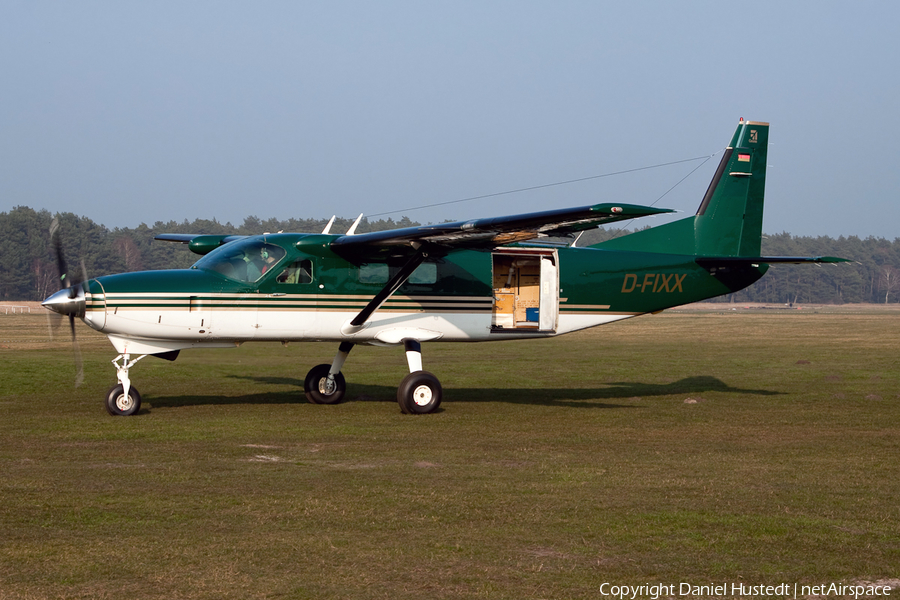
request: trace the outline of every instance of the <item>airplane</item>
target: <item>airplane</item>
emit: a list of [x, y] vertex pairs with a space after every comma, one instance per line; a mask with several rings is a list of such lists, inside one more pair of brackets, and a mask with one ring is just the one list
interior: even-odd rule
[[[75, 317], [107, 336], [119, 354], [113, 361], [118, 381], [104, 399], [109, 414], [128, 417], [139, 412], [142, 397], [130, 380], [130, 370], [147, 355], [174, 361], [183, 349], [236, 347], [248, 342], [330, 341], [339, 345], [331, 362], [312, 367], [304, 381], [305, 397], [314, 404], [336, 404], [345, 397], [344, 364], [356, 344], [405, 348], [409, 372], [398, 385], [397, 400], [403, 414], [431, 414], [440, 407], [444, 393], [437, 376], [423, 369], [422, 344], [429, 342], [472, 342], [553, 337], [738, 291], [760, 279], [772, 263], [843, 263], [836, 257], [768, 257], [760, 256], [769, 123], [740, 120], [695, 215], [585, 247], [578, 247], [576, 236], [588, 229], [628, 219], [676, 212], [668, 209], [611, 203], [356, 234], [359, 218], [345, 235], [330, 234], [333, 217], [322, 233], [281, 233], [246, 236], [158, 234], [156, 240], [182, 243], [201, 257], [191, 268], [106, 275], [69, 285], [58, 236], [56, 242], [61, 277], [67, 286], [42, 302], [47, 309], [69, 316], [73, 335]], [[560, 236], [568, 236], [569, 244], [557, 243]]]

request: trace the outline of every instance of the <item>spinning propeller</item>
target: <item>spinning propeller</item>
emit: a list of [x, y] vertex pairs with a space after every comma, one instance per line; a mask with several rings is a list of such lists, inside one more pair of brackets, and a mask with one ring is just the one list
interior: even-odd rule
[[51, 224], [50, 231], [51, 242], [55, 249], [58, 272], [63, 288], [52, 295], [42, 302], [42, 306], [61, 315], [67, 315], [69, 319], [76, 369], [75, 388], [83, 382], [83, 368], [80, 348], [76, 338], [75, 317], [82, 318], [85, 313], [85, 298], [82, 283], [88, 280], [83, 259], [81, 263], [81, 280], [69, 275], [63, 252], [58, 218], [54, 218]]

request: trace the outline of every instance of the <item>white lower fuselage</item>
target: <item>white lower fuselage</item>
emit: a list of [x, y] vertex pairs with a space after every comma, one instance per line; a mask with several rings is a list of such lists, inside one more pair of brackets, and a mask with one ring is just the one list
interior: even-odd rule
[[122, 354], [147, 354], [194, 347], [232, 347], [248, 341], [332, 341], [394, 346], [408, 339], [419, 341], [487, 341], [555, 336], [631, 317], [634, 313], [610, 313], [606, 307], [580, 307], [569, 313], [563, 298], [551, 329], [539, 329], [539, 323], [520, 323], [510, 327], [497, 327], [492, 297], [449, 298], [392, 296], [361, 328], [350, 327], [350, 322], [369, 299], [365, 297], [299, 296], [254, 294], [206, 295], [202, 301], [185, 294], [155, 294], [150, 302], [148, 294], [88, 294], [85, 321], [91, 327], [108, 335], [115, 348]]

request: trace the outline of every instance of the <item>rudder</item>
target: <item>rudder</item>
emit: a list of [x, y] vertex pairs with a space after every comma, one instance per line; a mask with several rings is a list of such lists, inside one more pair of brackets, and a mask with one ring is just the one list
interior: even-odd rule
[[760, 256], [769, 123], [746, 121], [741, 119], [730, 144], [726, 150], [696, 214], [691, 217], [594, 245], [598, 248], [713, 256]]
[[758, 256], [760, 252], [769, 124], [741, 120], [730, 145], [726, 149], [715, 175], [695, 217], [695, 255]]

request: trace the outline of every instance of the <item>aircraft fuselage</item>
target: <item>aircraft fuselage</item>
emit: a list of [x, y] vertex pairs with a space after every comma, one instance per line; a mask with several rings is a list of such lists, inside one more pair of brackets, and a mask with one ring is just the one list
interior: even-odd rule
[[[235, 273], [225, 245], [218, 250], [219, 263], [206, 257], [190, 269], [127, 273], [91, 279], [86, 285], [84, 322], [107, 335], [120, 353], [140, 354], [195, 347], [231, 346], [249, 341], [334, 341], [377, 344], [401, 344], [403, 340], [480, 341], [554, 336], [723, 294], [747, 286], [765, 273], [766, 265], [745, 268], [727, 277], [696, 264], [694, 256], [606, 250], [594, 248], [504, 247], [491, 250], [458, 250], [426, 259], [408, 280], [376, 310], [361, 328], [347, 325], [384, 286], [390, 274], [401, 266], [405, 257], [385, 257], [381, 262], [359, 263], [332, 253], [326, 235], [280, 234], [248, 238], [243, 245], [262, 244], [285, 251], [275, 264], [255, 281], [245, 273]], [[290, 265], [302, 265], [303, 277], [287, 279]]]

